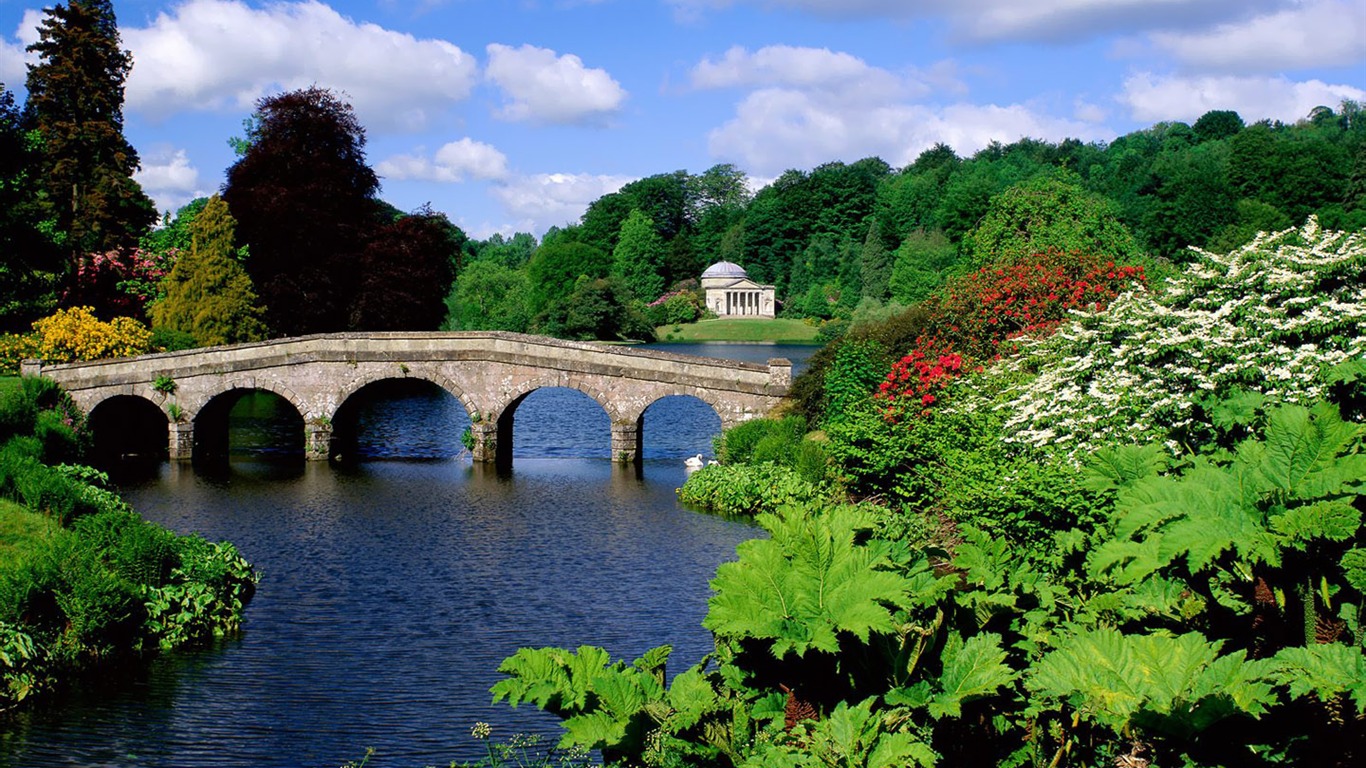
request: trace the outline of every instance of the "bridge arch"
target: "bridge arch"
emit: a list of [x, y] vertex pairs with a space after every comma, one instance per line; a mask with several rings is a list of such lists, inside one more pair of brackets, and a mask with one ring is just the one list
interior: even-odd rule
[[513, 458], [515, 414], [521, 404], [530, 396], [539, 390], [556, 388], [572, 390], [587, 397], [599, 406], [607, 417], [611, 434], [611, 455], [617, 455], [616, 431], [619, 420], [614, 402], [606, 392], [576, 377], [554, 376], [547, 375], [528, 378], [503, 391], [495, 406], [481, 416], [482, 422], [471, 425], [476, 439], [476, 458], [481, 448], [486, 455], [492, 451], [495, 462], [503, 466], [510, 466]]
[[479, 407], [461, 387], [440, 371], [424, 366], [409, 368], [405, 366], [396, 375], [391, 369], [367, 371], [342, 387], [337, 396], [336, 406], [327, 417], [334, 420], [338, 412], [355, 394], [369, 386], [383, 381], [411, 379], [421, 380], [441, 388], [461, 403], [467, 415], [473, 418]]
[[159, 404], [144, 396], [133, 394], [118, 394], [102, 399], [88, 410], [87, 425], [92, 435], [91, 451], [96, 464], [104, 465], [126, 457], [161, 459], [168, 454], [171, 419], [164, 404]]
[[[329, 456], [338, 461], [362, 458], [452, 458], [460, 452], [462, 432], [471, 425], [468, 397], [444, 377], [405, 372], [398, 375], [367, 375], [345, 390], [340, 403], [333, 412], [330, 425]], [[400, 434], [393, 431], [397, 426], [388, 415], [394, 407], [415, 408], [420, 417]], [[394, 453], [394, 444], [408, 445], [415, 453]]]
[[[671, 443], [680, 442], [669, 438], [679, 438], [684, 444], [693, 445], [696, 438], [713, 436], [719, 433], [725, 424], [720, 412], [715, 404], [693, 392], [680, 392], [660, 396], [645, 406], [636, 418], [637, 440], [637, 455], [643, 457], [647, 449], [655, 451], [655, 455], [667, 454], [670, 458], [694, 455], [686, 451], [680, 453]], [[662, 435], [648, 427], [661, 409], [670, 407], [680, 409], [696, 418], [705, 420], [705, 424], [685, 424], [676, 428], [676, 432], [682, 434]], [[657, 413], [651, 414], [653, 408]]]
[[200, 460], [218, 460], [228, 458], [231, 427], [229, 420], [230, 413], [244, 398], [256, 393], [267, 393], [291, 409], [295, 418], [288, 419], [292, 424], [287, 435], [281, 435], [282, 440], [275, 441], [280, 453], [304, 455], [308, 446], [310, 421], [316, 424], [317, 416], [309, 417], [310, 412], [297, 396], [286, 387], [271, 386], [272, 382], [241, 382], [208, 397], [192, 411], [187, 410], [186, 417], [192, 426], [193, 458]]

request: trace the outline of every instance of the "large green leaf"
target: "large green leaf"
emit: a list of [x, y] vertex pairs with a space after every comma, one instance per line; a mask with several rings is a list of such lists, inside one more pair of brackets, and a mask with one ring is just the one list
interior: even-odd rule
[[1255, 467], [1267, 484], [1291, 499], [1317, 499], [1342, 492], [1347, 484], [1360, 482], [1366, 472], [1366, 456], [1338, 456], [1360, 433], [1361, 426], [1342, 421], [1335, 408], [1320, 408], [1313, 412], [1299, 406], [1284, 406], [1271, 413], [1265, 436], [1265, 453]]
[[846, 632], [866, 642], [871, 634], [893, 632], [892, 607], [906, 607], [910, 585], [904, 576], [891, 570], [885, 544], [876, 540], [860, 541], [873, 522], [866, 513], [841, 506], [819, 514], [789, 509], [779, 516], [760, 516], [772, 538], [745, 542], [739, 548], [740, 560], [721, 565], [711, 585], [715, 593], [703, 625], [721, 637], [770, 640], [772, 654], [779, 659], [791, 652], [801, 656], [812, 649], [833, 653], [839, 649], [838, 634]]
[[1083, 488], [1099, 492], [1114, 490], [1126, 487], [1141, 479], [1159, 474], [1166, 468], [1169, 458], [1161, 445], [1149, 444], [1141, 446], [1128, 445], [1102, 448], [1095, 451], [1088, 462], [1079, 485]]
[[1162, 635], [1125, 635], [1116, 630], [1105, 628], [1068, 636], [1029, 671], [1025, 686], [1046, 698], [1058, 700], [1119, 733], [1127, 732], [1137, 721], [1166, 732], [1193, 734], [1234, 713], [1258, 714], [1275, 701], [1271, 688], [1257, 679], [1266, 662], [1249, 662], [1241, 652], [1222, 657], [1218, 655], [1219, 646], [1194, 633], [1174, 637]]
[[1274, 670], [1269, 676], [1280, 684], [1287, 686], [1291, 696], [1298, 698], [1313, 695], [1324, 702], [1341, 693], [1349, 694], [1360, 713], [1366, 713], [1366, 657], [1359, 648], [1336, 643], [1309, 646], [1284, 648], [1273, 657]]
[[1005, 662], [1006, 652], [1001, 646], [1001, 636], [990, 633], [976, 634], [964, 641], [955, 634], [950, 636], [943, 653], [943, 669], [938, 682], [939, 690], [928, 703], [929, 714], [936, 718], [961, 716], [961, 705], [966, 701], [993, 693], [1014, 680], [1017, 675]]

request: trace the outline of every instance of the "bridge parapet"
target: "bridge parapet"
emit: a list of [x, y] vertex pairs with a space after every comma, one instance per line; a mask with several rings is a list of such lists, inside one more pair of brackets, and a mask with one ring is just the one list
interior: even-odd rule
[[[613, 456], [632, 461], [638, 456], [640, 421], [647, 406], [664, 396], [693, 395], [714, 407], [726, 427], [769, 412], [786, 395], [791, 383], [791, 362], [777, 358], [764, 365], [504, 332], [325, 334], [238, 345], [146, 355], [134, 358], [53, 365], [25, 362], [23, 373], [49, 376], [62, 385], [88, 414], [115, 395], [143, 398], [160, 408], [170, 422], [170, 456], [188, 459], [196, 421], [210, 401], [232, 390], [262, 389], [274, 392], [293, 404], [305, 421], [307, 452], [311, 458], [327, 458], [332, 420], [345, 400], [366, 385], [383, 379], [417, 378], [429, 381], [453, 394], [469, 412], [476, 440], [475, 459], [489, 460], [510, 454], [512, 411], [528, 393], [546, 386], [577, 388], [601, 404], [612, 420]], [[175, 382], [174, 396], [157, 390], [155, 384], [162, 376]]]

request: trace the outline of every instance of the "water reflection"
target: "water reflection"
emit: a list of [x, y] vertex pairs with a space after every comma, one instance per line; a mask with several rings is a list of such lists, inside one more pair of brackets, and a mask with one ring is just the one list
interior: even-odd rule
[[[517, 426], [528, 440], [509, 475], [462, 458], [336, 464], [240, 458], [217, 466], [160, 465], [154, 476], [128, 486], [128, 499], [149, 518], [175, 529], [233, 541], [265, 574], [241, 636], [220, 649], [162, 657], [131, 685], [80, 689], [13, 722], [0, 745], [0, 766], [184, 766], [336, 766], [375, 745], [388, 766], [438, 765], [481, 756], [467, 729], [476, 720], [490, 721], [504, 737], [518, 730], [557, 733], [557, 719], [533, 709], [493, 706], [489, 692], [500, 661], [521, 646], [597, 644], [628, 660], [663, 642], [675, 645], [673, 673], [700, 659], [712, 646], [702, 627], [710, 577], [754, 528], [679, 509], [673, 491], [685, 479], [681, 458], [648, 458], [638, 467], [622, 467], [604, 458], [546, 458], [566, 450], [595, 450], [577, 428], [593, 415], [573, 411], [586, 397], [546, 390], [539, 404], [529, 397]], [[711, 429], [677, 411], [706, 405], [679, 397], [646, 417], [647, 454], [685, 456], [708, 450]], [[433, 415], [399, 398], [386, 406], [408, 414], [379, 417], [428, 421]], [[385, 451], [405, 452], [413, 446], [377, 440]], [[537, 425], [555, 423], [547, 433], [536, 439]], [[544, 406], [556, 419], [534, 416]]]

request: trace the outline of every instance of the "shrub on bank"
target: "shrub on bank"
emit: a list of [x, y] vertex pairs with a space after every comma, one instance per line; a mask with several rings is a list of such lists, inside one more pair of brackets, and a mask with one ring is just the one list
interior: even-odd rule
[[231, 544], [213, 544], [195, 536], [179, 536], [140, 517], [110, 488], [105, 474], [78, 464], [56, 463], [79, 459], [84, 442], [82, 421], [67, 397], [49, 380], [27, 379], [0, 397], [0, 496], [11, 502], [0, 506], [0, 529], [8, 532], [0, 541], [0, 708], [9, 707], [56, 683], [61, 677], [108, 661], [202, 642], [236, 631], [258, 577]]

